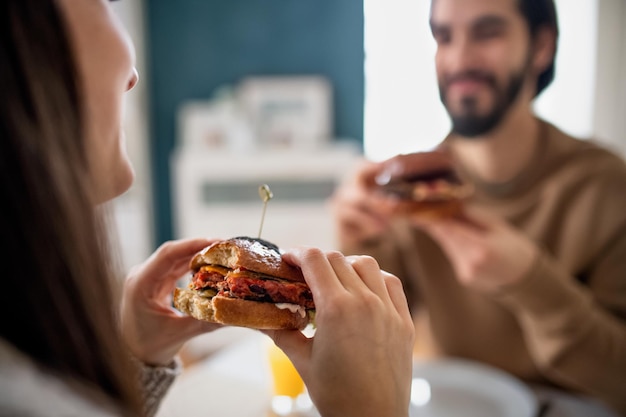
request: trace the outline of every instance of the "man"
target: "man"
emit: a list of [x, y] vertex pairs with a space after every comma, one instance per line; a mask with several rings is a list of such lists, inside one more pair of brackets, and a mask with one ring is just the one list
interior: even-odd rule
[[496, 366], [530, 383], [551, 385], [572, 392], [594, 396], [626, 415], [626, 277], [626, 166], [623, 160], [589, 141], [574, 139], [533, 115], [532, 101], [553, 79], [558, 28], [553, 0], [433, 0], [430, 25], [437, 44], [436, 65], [441, 99], [452, 120], [452, 132], [440, 145], [456, 162], [461, 173], [475, 184], [475, 193], [467, 203], [463, 218], [425, 222], [417, 219], [390, 217], [382, 209], [381, 198], [368, 191], [367, 185], [380, 169], [380, 164], [366, 163], [337, 192], [333, 199], [340, 249], [347, 253], [368, 253], [377, 259], [382, 268], [402, 277], [417, 327], [416, 342], [420, 350], [434, 355], [464, 357]]

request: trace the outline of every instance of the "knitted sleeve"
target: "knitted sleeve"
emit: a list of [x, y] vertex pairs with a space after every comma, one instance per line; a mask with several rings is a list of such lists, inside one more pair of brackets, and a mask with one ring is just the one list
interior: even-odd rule
[[160, 405], [161, 401], [174, 381], [176, 377], [180, 374], [182, 367], [178, 358], [174, 358], [167, 366], [151, 366], [146, 364], [140, 363], [139, 368], [139, 380], [143, 398], [144, 410], [144, 415], [150, 417], [155, 415]]

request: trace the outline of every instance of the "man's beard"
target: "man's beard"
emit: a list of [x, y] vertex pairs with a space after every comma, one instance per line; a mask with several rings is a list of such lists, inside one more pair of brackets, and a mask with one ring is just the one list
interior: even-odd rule
[[[526, 66], [520, 71], [512, 74], [507, 85], [503, 87], [499, 86], [495, 78], [490, 74], [484, 72], [474, 71], [469, 71], [450, 78], [439, 84], [440, 98], [451, 119], [452, 125], [452, 131], [464, 137], [471, 138], [483, 135], [489, 132], [497, 126], [508, 112], [519, 95], [525, 80]], [[495, 98], [492, 108], [487, 114], [482, 115], [478, 114], [478, 100], [474, 97], [466, 97], [462, 99], [461, 106], [461, 110], [455, 114], [451, 110], [446, 98], [447, 89], [451, 82], [458, 78], [465, 79], [472, 79], [481, 81], [486, 83], [492, 88]]]

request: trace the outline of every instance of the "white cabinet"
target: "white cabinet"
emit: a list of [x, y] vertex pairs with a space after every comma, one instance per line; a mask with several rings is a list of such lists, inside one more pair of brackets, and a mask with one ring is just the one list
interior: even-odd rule
[[265, 151], [252, 153], [243, 153], [182, 150], [173, 155], [171, 163], [174, 228], [175, 237], [206, 237], [227, 238], [235, 236], [258, 236], [263, 208], [263, 204], [258, 194], [258, 186], [268, 183], [275, 197], [268, 203], [261, 237], [285, 248], [301, 245], [317, 246], [327, 250], [335, 247], [333, 222], [328, 204], [328, 198], [338, 183], [349, 170], [360, 156], [356, 149], [340, 146], [314, 150]]

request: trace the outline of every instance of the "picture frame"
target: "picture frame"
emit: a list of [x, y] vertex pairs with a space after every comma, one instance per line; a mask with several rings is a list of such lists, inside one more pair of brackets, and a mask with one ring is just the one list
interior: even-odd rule
[[241, 109], [246, 116], [260, 148], [316, 148], [328, 143], [333, 135], [333, 93], [331, 84], [324, 76], [252, 76], [241, 80], [238, 89], [238, 101]]

